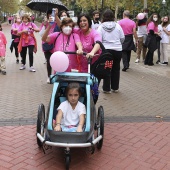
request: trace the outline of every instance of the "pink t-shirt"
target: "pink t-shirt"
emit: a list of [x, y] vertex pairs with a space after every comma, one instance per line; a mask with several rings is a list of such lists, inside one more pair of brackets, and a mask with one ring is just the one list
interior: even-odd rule
[[[88, 35], [84, 35], [82, 31], [80, 31], [82, 30], [78, 28], [74, 28], [74, 32], [78, 34], [80, 38], [81, 42], [83, 46], [83, 51], [87, 53], [91, 52], [91, 51], [93, 48], [93, 46], [96, 41], [101, 41], [101, 39], [102, 41], [101, 36], [96, 30], [92, 29], [91, 30], [89, 34]], [[88, 70], [88, 65], [87, 58], [85, 56], [81, 56], [80, 58], [81, 72], [87, 72]], [[94, 58], [93, 56], [92, 63], [93, 63], [97, 60], [99, 56], [95, 56]], [[101, 52], [100, 50], [99, 53]]]
[[0, 33], [0, 57], [5, 57], [6, 50], [6, 46], [7, 42], [6, 38], [3, 32], [1, 30]]
[[[31, 33], [35, 32], [34, 31], [29, 29], [30, 26], [35, 29], [39, 29], [38, 28], [34, 23], [29, 22], [28, 24], [22, 23], [19, 25], [18, 32], [20, 32], [24, 30], [29, 30], [28, 34]], [[24, 38], [22, 41], [22, 46], [25, 47], [31, 45], [35, 45], [35, 42], [33, 37], [29, 35], [29, 38], [28, 43], [25, 43]]]
[[147, 27], [147, 31], [149, 34], [149, 30], [153, 30], [154, 32], [158, 32], [158, 26], [155, 26], [154, 22], [151, 21], [148, 25]]
[[[53, 52], [60, 51], [66, 51], [75, 52], [77, 50], [76, 43], [81, 41], [80, 40], [80, 39], [78, 35], [74, 33], [73, 33], [69, 36], [66, 35], [61, 32], [56, 32], [54, 33], [53, 33], [48, 36], [50, 39], [50, 40], [49, 44], [53, 44], [55, 41], [55, 46], [53, 50]], [[68, 56], [69, 60], [69, 66], [67, 70], [65, 71], [70, 72], [71, 70], [72, 69], [78, 69], [77, 55], [73, 54], [69, 54]], [[57, 40], [56, 39], [57, 35], [58, 36]], [[60, 34], [59, 37], [58, 34], [59, 34]]]
[[133, 29], [136, 28], [136, 23], [130, 19], [129, 18], [125, 18], [121, 20], [117, 23], [122, 27], [124, 34], [125, 35], [133, 34]]
[[[17, 35], [19, 26], [21, 25], [19, 24], [16, 23], [12, 24], [12, 29], [11, 27], [12, 33], [13, 35]], [[19, 38], [15, 38], [14, 41], [15, 42], [19, 42]], [[15, 29], [17, 29], [17, 31], [12, 31]]]

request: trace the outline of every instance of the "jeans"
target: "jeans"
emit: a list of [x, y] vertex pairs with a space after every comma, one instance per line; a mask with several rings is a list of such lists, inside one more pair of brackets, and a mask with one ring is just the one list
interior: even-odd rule
[[143, 45], [143, 41], [144, 37], [138, 37], [138, 41], [137, 52], [137, 58], [140, 59], [141, 53], [142, 51], [143, 60], [145, 60], [146, 52], [147, 48]]
[[29, 63], [30, 67], [33, 66], [33, 55], [34, 45], [28, 45], [30, 46], [22, 47], [21, 55], [22, 59], [22, 64], [25, 65], [26, 63], [26, 59], [27, 49], [28, 47], [29, 53]]
[[0, 71], [5, 71], [6, 70], [5, 61], [5, 57], [1, 57], [0, 55]]

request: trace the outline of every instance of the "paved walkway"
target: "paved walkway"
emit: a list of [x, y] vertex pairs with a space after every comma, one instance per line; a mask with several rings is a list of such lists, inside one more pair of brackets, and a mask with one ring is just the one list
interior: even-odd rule
[[[156, 65], [152, 67], [144, 66], [143, 63], [135, 64], [135, 55], [133, 52], [130, 68], [127, 72], [121, 72], [120, 89], [120, 93], [104, 94], [101, 92], [97, 106], [103, 105], [105, 112], [105, 128], [104, 145], [101, 151], [97, 151], [92, 155], [88, 153], [83, 149], [72, 149], [72, 156], [71, 169], [89, 169], [93, 170], [98, 169], [106, 170], [110, 169], [117, 170], [151, 170], [157, 169], [160, 170], [170, 169], [170, 122], [170, 107], [169, 103], [170, 99], [170, 66], [164, 66]], [[47, 108], [50, 98], [52, 89], [52, 85], [46, 84], [46, 66], [44, 63], [44, 56], [41, 50], [41, 41], [38, 33], [36, 34], [39, 50], [35, 56], [35, 63], [36, 73], [30, 73], [28, 70], [28, 58], [27, 61], [27, 70], [19, 71], [20, 64], [16, 64], [14, 54], [7, 49], [6, 63], [7, 69], [7, 76], [0, 75], [0, 147], [0, 170], [25, 169], [41, 170], [46, 169], [64, 169], [63, 149], [54, 148], [47, 151], [45, 155], [37, 147], [35, 135], [36, 128], [35, 124], [36, 120], [38, 105], [43, 102]], [[9, 42], [10, 40], [10, 26], [6, 24], [2, 26]], [[168, 49], [170, 53], [170, 47]]]

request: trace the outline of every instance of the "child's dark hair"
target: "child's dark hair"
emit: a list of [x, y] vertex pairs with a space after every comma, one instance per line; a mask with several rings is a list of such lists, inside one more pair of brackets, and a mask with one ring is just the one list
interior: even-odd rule
[[80, 97], [81, 95], [81, 89], [80, 84], [76, 82], [71, 82], [73, 83], [69, 83], [66, 89], [66, 98], [70, 89], [76, 89], [78, 92]]

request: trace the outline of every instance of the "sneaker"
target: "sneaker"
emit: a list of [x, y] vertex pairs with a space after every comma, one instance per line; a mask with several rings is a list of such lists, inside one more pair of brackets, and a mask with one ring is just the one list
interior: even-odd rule
[[160, 60], [158, 60], [157, 59], [156, 64], [159, 64], [160, 62]]
[[6, 71], [4, 70], [0, 72], [4, 75], [6, 75]]
[[33, 67], [32, 65], [29, 69], [30, 72], [36, 72], [36, 71]]
[[111, 91], [107, 91], [101, 90], [104, 92], [102, 93], [111, 94]]
[[167, 66], [168, 64], [168, 62], [162, 62], [164, 63], [159, 62], [160, 65]]
[[127, 69], [129, 69], [124, 67], [122, 70], [122, 71], [126, 72]]
[[16, 63], [17, 64], [19, 64], [19, 60], [17, 58]]
[[26, 68], [25, 65], [22, 64], [20, 68], [20, 70], [24, 70]]
[[47, 78], [47, 84], [50, 84], [50, 78]]
[[115, 90], [111, 89], [112, 92], [117, 93], [119, 92], [119, 90]]
[[135, 63], [139, 63], [141, 61], [137, 58], [135, 61]]

